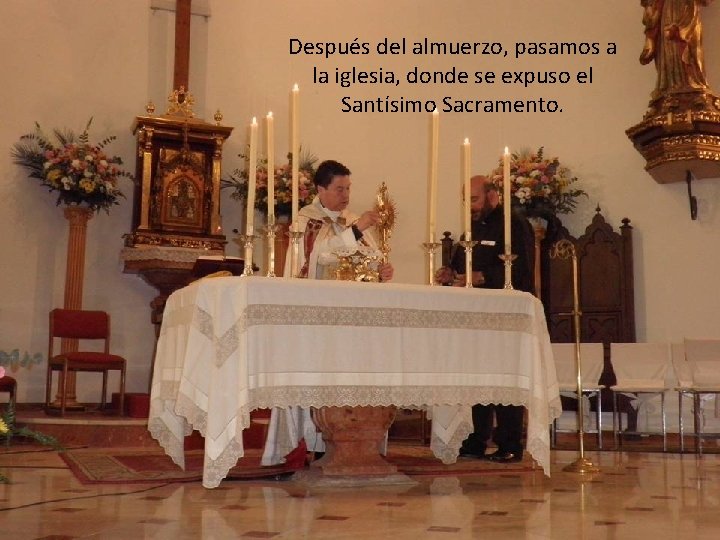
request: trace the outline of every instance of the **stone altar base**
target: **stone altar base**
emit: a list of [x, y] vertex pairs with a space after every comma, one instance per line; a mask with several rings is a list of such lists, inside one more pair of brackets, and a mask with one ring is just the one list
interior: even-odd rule
[[385, 441], [387, 431], [395, 418], [396, 407], [324, 407], [313, 410], [313, 419], [318, 429], [322, 432], [326, 447], [325, 456], [311, 463], [311, 467], [320, 469], [325, 476], [384, 476], [397, 474], [397, 467], [389, 463], [381, 456], [380, 451]]

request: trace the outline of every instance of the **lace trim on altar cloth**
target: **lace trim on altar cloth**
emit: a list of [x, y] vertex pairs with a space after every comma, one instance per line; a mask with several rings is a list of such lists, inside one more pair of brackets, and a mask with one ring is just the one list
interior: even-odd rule
[[239, 440], [232, 440], [217, 459], [212, 460], [208, 457], [207, 452], [205, 454], [202, 485], [206, 488], [216, 488], [226, 476], [231, 468], [236, 465], [238, 460], [244, 455], [244, 449], [242, 441], [242, 429], [238, 434]]
[[159, 418], [151, 418], [148, 423], [148, 429], [152, 437], [157, 441], [174, 463], [184, 470], [185, 468], [184, 445], [184, 440], [179, 440], [171, 431], [163, 421]]
[[282, 387], [276, 386], [271, 388], [258, 388], [249, 390], [250, 409], [298, 406], [306, 407], [339, 406], [396, 406], [400, 408], [420, 408], [433, 405], [458, 405], [464, 403], [470, 403], [518, 405], [527, 405], [527, 389], [500, 387], [452, 386], [439, 387], [425, 386], [289, 386]]
[[246, 316], [244, 313], [220, 338], [216, 337], [213, 322], [212, 316], [201, 308], [195, 306], [195, 327], [199, 332], [214, 343], [215, 349], [215, 365], [218, 367], [222, 366], [238, 347], [241, 333], [246, 330]]
[[474, 330], [497, 330], [533, 333], [533, 320], [530, 315], [522, 313], [501, 313], [467, 312], [394, 308], [360, 307], [309, 306], [301, 305], [252, 304], [247, 306], [245, 315], [247, 326], [262, 325], [346, 326], [467, 329]]

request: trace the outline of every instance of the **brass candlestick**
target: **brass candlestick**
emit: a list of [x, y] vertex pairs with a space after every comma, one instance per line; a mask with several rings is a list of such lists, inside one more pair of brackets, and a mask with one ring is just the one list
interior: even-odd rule
[[241, 243], [244, 247], [244, 266], [242, 276], [250, 276], [254, 274], [253, 265], [253, 254], [255, 237], [254, 233], [250, 235], [244, 234], [240, 236]]
[[299, 273], [300, 269], [298, 268], [299, 264], [300, 241], [304, 235], [303, 232], [295, 230], [297, 224], [293, 224], [292, 230], [288, 232], [292, 246], [290, 256], [291, 256], [290, 273], [290, 277], [295, 278], [299, 277]]
[[512, 284], [512, 265], [517, 256], [518, 255], [507, 252], [498, 256], [504, 263], [505, 277], [503, 289], [508, 290], [513, 290], [514, 288]]
[[428, 275], [429, 285], [434, 286], [435, 284], [435, 253], [442, 243], [432, 241], [434, 242], [426, 242], [422, 244], [423, 248], [424, 248], [427, 255], [428, 269]]
[[275, 266], [275, 238], [277, 234], [278, 227], [275, 223], [274, 216], [270, 216], [268, 223], [263, 229], [265, 235], [267, 240], [267, 261], [268, 265], [266, 275], [266, 277], [276, 277], [274, 268]]
[[460, 240], [459, 244], [464, 247], [465, 251], [465, 269], [466, 281], [465, 288], [473, 288], [472, 277], [472, 248], [479, 242], [475, 241]]
[[574, 244], [565, 238], [555, 243], [550, 253], [550, 258], [572, 259], [573, 281], [573, 319], [575, 344], [578, 408], [579, 458], [562, 470], [569, 472], [575, 472], [583, 474], [596, 473], [600, 471], [599, 467], [593, 464], [591, 460], [584, 455], [584, 409], [582, 397], [582, 365], [580, 347], [580, 320], [581, 312], [579, 307], [578, 274], [577, 256]]

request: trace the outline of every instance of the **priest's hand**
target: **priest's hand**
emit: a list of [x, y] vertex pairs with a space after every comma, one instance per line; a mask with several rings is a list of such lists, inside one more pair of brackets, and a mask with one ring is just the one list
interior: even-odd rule
[[378, 212], [374, 211], [365, 211], [360, 217], [355, 223], [355, 224], [360, 231], [363, 231], [372, 226], [376, 225], [380, 221], [380, 216]]
[[379, 266], [378, 270], [380, 282], [387, 282], [392, 280], [394, 274], [394, 270], [393, 266], [389, 263], [383, 263]]

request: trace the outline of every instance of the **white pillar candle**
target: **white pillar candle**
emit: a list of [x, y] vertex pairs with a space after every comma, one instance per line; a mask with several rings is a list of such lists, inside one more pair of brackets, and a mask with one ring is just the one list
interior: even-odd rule
[[471, 185], [470, 187], [471, 149], [469, 139], [465, 138], [462, 146], [461, 173], [463, 185], [463, 196], [464, 206], [463, 206], [465, 241], [472, 241], [471, 225]]
[[257, 122], [254, 116], [250, 128], [250, 142], [248, 172], [248, 194], [246, 204], [246, 235], [254, 235], [254, 210], [256, 194], [257, 146]]
[[428, 242], [432, 243], [435, 242], [436, 230], [437, 183], [438, 169], [438, 155], [439, 133], [439, 111], [435, 110], [431, 114], [430, 151], [429, 178], [429, 195]]
[[267, 162], [267, 207], [268, 225], [273, 225], [275, 221], [274, 209], [275, 205], [274, 167], [274, 161], [275, 157], [274, 150], [274, 134], [273, 117], [272, 112], [268, 112], [266, 119], [266, 140]]
[[505, 148], [503, 158], [503, 199], [504, 221], [504, 235], [505, 253], [508, 254], [512, 253], [511, 238], [511, 190], [510, 167], [510, 154], [507, 146]]
[[299, 94], [299, 88], [296, 83], [292, 89], [291, 98], [291, 142], [292, 164], [292, 222], [294, 231], [298, 231], [299, 191], [299, 120], [298, 100]]

